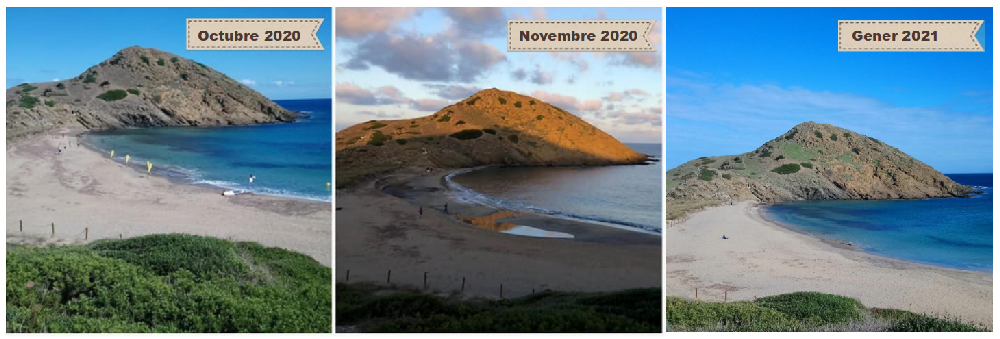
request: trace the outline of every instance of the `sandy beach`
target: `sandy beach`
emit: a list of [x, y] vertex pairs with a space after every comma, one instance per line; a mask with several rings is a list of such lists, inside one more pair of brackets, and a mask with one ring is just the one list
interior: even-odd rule
[[[689, 218], [664, 230], [666, 263], [665, 295], [693, 299], [698, 288], [698, 300], [722, 302], [728, 292], [728, 300], [750, 300], [760, 297], [800, 291], [816, 291], [855, 298], [868, 307], [892, 308], [933, 315], [957, 317], [966, 322], [981, 323], [991, 328], [993, 307], [992, 274], [948, 269], [876, 256], [833, 241], [826, 241], [790, 230], [765, 219], [756, 203], [746, 201], [730, 206], [717, 206], [695, 213]], [[730, 239], [721, 239], [724, 234]]]
[[[7, 202], [6, 231], [8, 243], [39, 244], [78, 244], [104, 238], [125, 238], [158, 233], [183, 233], [254, 242], [301, 252], [328, 266], [331, 262], [331, 204], [327, 203], [257, 195], [221, 196], [222, 189], [183, 184], [125, 167], [117, 157], [113, 163], [107, 156], [77, 145], [72, 132], [66, 135], [39, 135], [8, 143], [6, 158], [6, 196]], [[51, 235], [51, 223], [55, 224], [55, 236]], [[69, 146], [60, 152], [58, 145]]]
[[[642, 287], [658, 287], [661, 281], [660, 236], [538, 215], [520, 214], [462, 201], [449, 192], [444, 177], [453, 171], [439, 170], [427, 173], [420, 169], [411, 169], [336, 192], [336, 278], [338, 282], [350, 281], [363, 281], [423, 288], [426, 271], [427, 290], [445, 295], [461, 291], [463, 278], [465, 282], [464, 296], [499, 298], [502, 284], [503, 297], [516, 297], [547, 289], [563, 291], [609, 291]], [[574, 235], [574, 239], [543, 238], [506, 234], [498, 231], [519, 225]], [[447, 202], [449, 214], [443, 213]]]

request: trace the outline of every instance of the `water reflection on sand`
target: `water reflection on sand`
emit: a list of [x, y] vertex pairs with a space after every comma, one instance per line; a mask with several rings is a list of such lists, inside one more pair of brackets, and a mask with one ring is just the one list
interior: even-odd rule
[[481, 228], [503, 233], [524, 236], [548, 238], [574, 238], [572, 234], [545, 230], [533, 227], [500, 221], [502, 220], [520, 217], [526, 214], [509, 211], [498, 211], [488, 215], [473, 217], [456, 216], [458, 220]]

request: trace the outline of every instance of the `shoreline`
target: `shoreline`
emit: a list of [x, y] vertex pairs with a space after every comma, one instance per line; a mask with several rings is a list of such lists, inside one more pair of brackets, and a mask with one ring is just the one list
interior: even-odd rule
[[[271, 194], [259, 192], [250, 192], [248, 189], [227, 187], [204, 182], [199, 182], [195, 181], [178, 171], [167, 170], [159, 168], [154, 164], [151, 174], [158, 177], [164, 178], [178, 185], [188, 185], [202, 187], [207, 189], [220, 190], [238, 190], [247, 191], [252, 194], [283, 199], [288, 199], [306, 202], [310, 202], [327, 203], [332, 204], [332, 194], [328, 200], [317, 199], [313, 199], [301, 196]], [[101, 156], [105, 155], [109, 150], [102, 149], [89, 142], [85, 141], [84, 137], [94, 133], [90, 131], [74, 131], [74, 136], [79, 138], [81, 146]], [[126, 167], [142, 175], [142, 166], [132, 165]], [[239, 126], [210, 126], [206, 127], [193, 127], [196, 128], [241, 127]], [[168, 174], [170, 173], [178, 173], [176, 176]], [[171, 128], [169, 127], [156, 127], [159, 128]], [[135, 162], [130, 163], [135, 164]]]
[[[981, 270], [965, 269], [954, 267], [939, 266], [931, 263], [909, 260], [876, 254], [858, 246], [848, 241], [834, 237], [822, 237], [811, 234], [804, 230], [800, 229], [802, 226], [792, 224], [778, 221], [769, 215], [767, 208], [774, 203], [763, 203], [756, 207], [758, 216], [764, 221], [786, 230], [813, 238], [838, 249], [858, 252], [885, 259], [896, 260], [907, 263], [924, 265], [940, 269], [989, 274], [993, 274], [992, 268], [988, 271]], [[933, 199], [952, 199], [950, 198], [930, 198]]]
[[[466, 297], [499, 298], [502, 284], [503, 297], [518, 297], [545, 290], [596, 292], [661, 286], [661, 237], [549, 217], [518, 214], [510, 215], [491, 207], [455, 199], [450, 195], [443, 177], [460, 169], [426, 171], [422, 169], [407, 168], [348, 188], [337, 189], [337, 213], [336, 282], [365, 281], [383, 285], [423, 286], [426, 271], [426, 291], [440, 295], [460, 295]], [[507, 234], [499, 231], [511, 224], [529, 226], [552, 232], [572, 232], [574, 239], [547, 238]], [[444, 203], [449, 204], [449, 214], [442, 213]], [[498, 229], [488, 229], [499, 223]]]
[[[792, 230], [768, 220], [763, 213], [760, 203], [743, 201], [731, 206], [714, 206], [699, 212], [665, 232], [667, 267], [665, 294], [672, 296], [694, 299], [694, 289], [699, 288], [699, 299], [709, 301], [734, 301], [801, 291], [813, 291], [855, 298], [867, 307], [891, 308], [940, 316], [958, 317], [965, 321], [981, 323], [992, 329], [992, 273], [951, 269], [875, 255], [850, 246], [840, 246], [830, 241]], [[720, 239], [725, 233], [729, 240]]]
[[[556, 211], [549, 211], [550, 213], [527, 210], [520, 210], [502, 206], [494, 206], [488, 203], [475, 198], [476, 195], [489, 199], [489, 197], [470, 188], [464, 186], [452, 180], [455, 176], [491, 168], [504, 168], [499, 166], [488, 165], [471, 168], [453, 169], [441, 177], [443, 187], [451, 192], [455, 192], [461, 194], [471, 194], [472, 196], [468, 197], [470, 202], [489, 207], [498, 210], [502, 210], [548, 218], [563, 220], [570, 222], [581, 223], [615, 228], [621, 230], [657, 236], [660, 236], [662, 231], [662, 223], [660, 232], [642, 227], [646, 225], [637, 226], [607, 221], [587, 219], [564, 214]], [[639, 166], [637, 165], [617, 165], [620, 166]], [[453, 203], [458, 201], [453, 199]], [[457, 186], [458, 190], [453, 189]]]
[[[215, 237], [231, 240], [256, 242], [266, 246], [279, 247], [305, 254], [328, 266], [332, 263], [330, 236], [332, 203], [256, 194], [223, 197], [218, 189], [159, 175], [147, 175], [134, 167], [107, 158], [81, 140], [79, 147], [74, 144], [81, 131], [65, 131], [65, 138], [60, 131], [27, 137], [7, 147], [7, 242], [26, 245], [69, 244], [83, 244], [99, 239], [113, 239], [161, 233], [182, 233]], [[49, 227], [55, 222], [56, 234], [52, 236]], [[60, 152], [57, 146], [61, 144], [68, 147]], [[24, 222], [24, 233], [20, 229], [20, 222]]]

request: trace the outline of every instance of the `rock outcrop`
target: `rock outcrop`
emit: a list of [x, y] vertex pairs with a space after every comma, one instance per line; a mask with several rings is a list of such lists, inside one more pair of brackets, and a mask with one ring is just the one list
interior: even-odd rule
[[572, 114], [535, 98], [496, 89], [487, 89], [446, 107], [431, 115], [408, 120], [374, 120], [347, 128], [336, 134], [337, 187], [341, 187], [357, 179], [406, 167], [462, 168], [486, 165], [531, 166], [645, 164], [648, 157], [629, 148], [611, 136]]
[[76, 78], [54, 82], [21, 84], [6, 90], [6, 130], [8, 139], [59, 128], [75, 128], [93, 130], [163, 126], [201, 126], [238, 125], [295, 121], [296, 113], [282, 108], [252, 89], [203, 64], [154, 49], [138, 47], [130, 47], [120, 51], [109, 59], [89, 68]]
[[920, 161], [874, 138], [830, 125], [807, 122], [798, 125], [783, 135], [766, 143], [753, 151], [737, 155], [698, 158], [666, 172], [667, 201], [722, 201], [759, 200], [765, 202], [778, 202], [800, 200], [858, 200], [917, 199], [951, 197], [965, 197], [974, 192], [970, 187], [959, 184]]

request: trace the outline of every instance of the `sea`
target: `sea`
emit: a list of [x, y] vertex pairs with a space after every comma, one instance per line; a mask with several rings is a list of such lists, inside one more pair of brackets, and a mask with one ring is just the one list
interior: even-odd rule
[[948, 268], [992, 273], [993, 245], [993, 195], [992, 174], [945, 174], [959, 184], [972, 185], [975, 190], [985, 192], [968, 198], [956, 198], [885, 201], [811, 201], [782, 203], [773, 205], [765, 211], [772, 219], [784, 225], [817, 237], [837, 239], [853, 243], [867, 252], [882, 256]]
[[[260, 194], [320, 201], [332, 201], [332, 190], [327, 186], [332, 177], [332, 99], [309, 99], [305, 100], [275, 100], [277, 104], [287, 109], [305, 113], [307, 117], [292, 123], [218, 127], [171, 127], [121, 130], [86, 134], [82, 141], [108, 155], [114, 149], [116, 161], [122, 161], [127, 153], [130, 157], [129, 165], [146, 172], [146, 160], [153, 163], [153, 174], [166, 176], [187, 183], [209, 185], [217, 188], [239, 190]], [[252, 184], [249, 179], [252, 174], [256, 178]]]
[[[483, 204], [506, 210], [547, 215], [554, 217], [587, 222], [645, 233], [660, 234], [662, 229], [662, 195], [663, 167], [659, 161], [649, 165], [632, 165], [585, 167], [495, 167], [459, 172], [446, 178], [456, 199]], [[625, 144], [637, 152], [653, 155], [661, 154], [661, 144]]]

